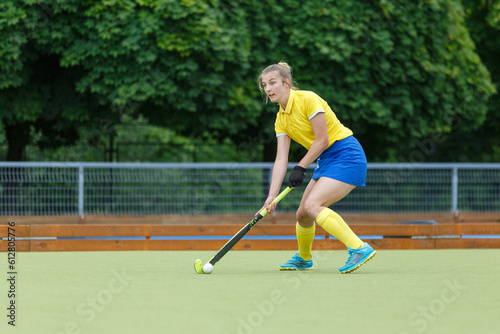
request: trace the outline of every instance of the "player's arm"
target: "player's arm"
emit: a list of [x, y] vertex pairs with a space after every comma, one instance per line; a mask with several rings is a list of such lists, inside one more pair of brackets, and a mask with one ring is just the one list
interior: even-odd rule
[[264, 205], [258, 212], [265, 208], [267, 208], [269, 212], [273, 211], [277, 204], [272, 202], [279, 192], [284, 178], [286, 174], [288, 166], [288, 158], [291, 140], [286, 133], [282, 135], [278, 135], [277, 140], [277, 152], [273, 168], [271, 185], [268, 198], [266, 200]]
[[277, 152], [275, 161], [273, 169], [272, 178], [269, 195], [275, 198], [279, 192], [288, 167], [288, 158], [291, 140], [287, 135], [281, 135], [277, 137]]

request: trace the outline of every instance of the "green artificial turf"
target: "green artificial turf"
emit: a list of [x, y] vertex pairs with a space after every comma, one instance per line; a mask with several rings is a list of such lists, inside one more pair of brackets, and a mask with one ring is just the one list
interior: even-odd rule
[[307, 272], [279, 272], [276, 265], [288, 261], [294, 251], [230, 251], [216, 266], [211, 275], [197, 275], [192, 267], [196, 258], [201, 258], [204, 263], [214, 255], [214, 251], [75, 252], [17, 253], [16, 312], [16, 328], [7, 325], [8, 289], [7, 253], [0, 254], [4, 277], [0, 286], [1, 316], [0, 333], [58, 334], [63, 333], [246, 333], [385, 333], [405, 334], [422, 333], [498, 333], [500, 325], [500, 250], [382, 250], [369, 262], [351, 274], [342, 275], [336, 270], [347, 260], [347, 251], [313, 251], [315, 269]]

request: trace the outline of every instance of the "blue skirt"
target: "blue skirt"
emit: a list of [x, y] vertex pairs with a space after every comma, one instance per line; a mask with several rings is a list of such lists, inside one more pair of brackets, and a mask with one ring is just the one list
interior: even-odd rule
[[367, 170], [367, 162], [365, 154], [358, 140], [354, 136], [350, 136], [342, 140], [335, 142], [320, 155], [317, 160], [317, 166], [313, 173], [312, 179], [316, 180], [322, 177], [326, 177], [341, 181], [352, 185], [365, 187], [365, 185]]

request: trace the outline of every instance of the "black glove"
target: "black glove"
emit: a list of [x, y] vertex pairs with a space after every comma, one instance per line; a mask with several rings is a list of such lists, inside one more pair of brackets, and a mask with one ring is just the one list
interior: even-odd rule
[[289, 177], [289, 187], [293, 188], [301, 186], [305, 177], [306, 177], [306, 172], [305, 174], [306, 169], [302, 167], [297, 165], [298, 166], [295, 166], [292, 172]]

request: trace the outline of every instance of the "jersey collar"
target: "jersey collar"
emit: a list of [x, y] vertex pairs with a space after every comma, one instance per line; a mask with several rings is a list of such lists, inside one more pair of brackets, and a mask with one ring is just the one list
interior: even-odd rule
[[290, 113], [292, 108], [294, 96], [294, 92], [296, 92], [292, 89], [290, 89], [290, 92], [287, 104], [285, 111], [280, 104], [280, 110], [278, 111], [285, 113]]

